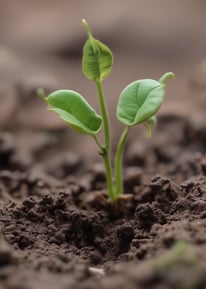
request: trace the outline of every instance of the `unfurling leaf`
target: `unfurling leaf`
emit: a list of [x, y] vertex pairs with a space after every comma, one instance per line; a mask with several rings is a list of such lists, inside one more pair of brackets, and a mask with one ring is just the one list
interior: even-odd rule
[[64, 121], [75, 130], [81, 133], [93, 135], [97, 134], [100, 129], [102, 125], [102, 119], [80, 94], [72, 90], [57, 90], [49, 95], [46, 100], [49, 105], [49, 110], [56, 112], [59, 116]]
[[83, 48], [82, 67], [83, 72], [86, 77], [91, 80], [96, 81], [101, 81], [109, 75], [112, 68], [113, 58], [113, 56], [111, 50], [104, 44], [92, 36], [88, 23], [84, 20], [83, 19], [83, 24], [88, 35], [88, 39], [85, 44]]

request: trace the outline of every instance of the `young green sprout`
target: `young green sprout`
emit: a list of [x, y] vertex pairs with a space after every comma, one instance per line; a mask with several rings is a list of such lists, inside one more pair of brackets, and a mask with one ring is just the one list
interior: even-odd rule
[[[162, 104], [165, 91], [165, 83], [170, 78], [174, 78], [174, 74], [171, 72], [164, 74], [158, 81], [150, 79], [137, 80], [131, 83], [121, 92], [117, 107], [116, 115], [118, 119], [125, 127], [119, 141], [116, 152], [114, 163], [114, 168], [112, 167], [111, 152], [111, 145], [110, 130], [108, 114], [104, 96], [102, 82], [111, 72], [113, 61], [113, 55], [110, 49], [104, 44], [93, 37], [89, 26], [86, 20], [81, 20], [86, 31], [88, 38], [83, 48], [82, 69], [85, 76], [89, 79], [95, 82], [98, 93], [99, 103], [102, 115], [98, 115], [92, 107], [87, 102], [82, 95], [75, 91], [71, 90], [58, 90], [45, 97], [43, 90], [38, 91], [39, 96], [45, 100], [49, 105], [48, 109], [57, 113], [64, 122], [75, 130], [80, 133], [89, 135], [93, 137], [99, 149], [99, 153], [102, 157], [104, 162], [108, 194], [109, 199], [113, 202], [117, 200], [123, 193], [123, 181], [122, 162], [124, 149], [129, 130], [132, 127], [139, 124], [144, 124], [148, 134], [150, 136], [156, 123], [156, 116], [155, 116]], [[104, 143], [102, 144], [98, 138], [98, 134], [102, 127], [104, 131]]]

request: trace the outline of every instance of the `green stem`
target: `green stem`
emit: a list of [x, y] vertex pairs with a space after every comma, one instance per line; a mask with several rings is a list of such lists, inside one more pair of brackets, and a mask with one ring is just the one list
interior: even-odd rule
[[100, 150], [100, 154], [102, 154], [104, 149], [104, 148], [100, 143], [96, 136], [97, 135], [92, 135], [96, 143]]
[[108, 191], [108, 195], [110, 200], [113, 201], [115, 200], [115, 196], [113, 182], [112, 175], [112, 171], [110, 159], [108, 156], [108, 154], [104, 155], [103, 156], [104, 162], [106, 173], [106, 179]]
[[96, 84], [98, 92], [99, 97], [99, 101], [102, 115], [103, 120], [104, 132], [104, 137], [105, 145], [103, 148], [103, 153], [101, 154], [104, 160], [105, 167], [106, 173], [106, 177], [108, 192], [109, 198], [113, 201], [115, 198], [113, 182], [112, 175], [111, 156], [110, 134], [109, 121], [107, 109], [105, 103], [104, 97], [102, 84], [101, 80], [96, 80]]
[[105, 147], [109, 154], [110, 150], [110, 134], [109, 121], [108, 114], [104, 98], [102, 83], [99, 79], [98, 81], [97, 79], [96, 84], [99, 96], [99, 101], [102, 115], [104, 128], [104, 129]]
[[123, 183], [122, 162], [124, 149], [125, 145], [129, 130], [130, 127], [128, 125], [124, 130], [121, 136], [119, 141], [115, 158], [115, 178], [116, 182], [115, 187], [115, 197], [116, 197], [123, 194]]

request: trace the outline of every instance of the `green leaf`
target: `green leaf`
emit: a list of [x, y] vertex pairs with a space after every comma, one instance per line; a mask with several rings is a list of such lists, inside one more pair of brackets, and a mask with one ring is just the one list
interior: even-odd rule
[[163, 101], [164, 89], [164, 85], [157, 81], [149, 79], [145, 79], [143, 80], [139, 80], [132, 83], [127, 86], [123, 91], [120, 96], [117, 108], [117, 117], [123, 124], [131, 126], [141, 123], [152, 117], [157, 112], [161, 105]]
[[110, 73], [111, 69], [112, 69], [113, 57], [111, 50], [104, 44], [92, 36], [88, 23], [84, 20], [83, 19], [83, 24], [88, 35], [88, 39], [85, 44], [83, 48], [82, 67], [83, 72], [86, 77], [91, 80], [96, 81], [101, 81], [107, 77]]
[[102, 125], [102, 119], [87, 102], [80, 94], [74, 91], [70, 90], [57, 90], [49, 95], [46, 100], [49, 105], [49, 110], [56, 112], [59, 116], [64, 121], [75, 130], [81, 133], [93, 135], [97, 134], [100, 129]]
[[148, 79], [138, 80], [128, 85], [122, 92], [120, 96], [117, 108], [117, 117], [119, 121], [128, 126], [132, 126], [146, 121], [156, 114], [162, 104], [165, 91], [165, 84], [166, 80], [170, 78], [174, 78], [174, 74], [170, 72], [165, 74], [161, 77], [159, 81]]

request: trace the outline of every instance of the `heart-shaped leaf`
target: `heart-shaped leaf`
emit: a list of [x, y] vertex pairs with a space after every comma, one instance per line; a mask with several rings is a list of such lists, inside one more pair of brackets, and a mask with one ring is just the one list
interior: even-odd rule
[[92, 36], [88, 23], [84, 20], [83, 19], [83, 24], [88, 35], [88, 39], [85, 44], [83, 48], [82, 67], [83, 72], [86, 77], [91, 80], [96, 81], [101, 81], [108, 76], [112, 68], [113, 58], [113, 56], [111, 50], [104, 44]]
[[72, 90], [57, 90], [49, 95], [46, 100], [49, 105], [49, 110], [57, 113], [62, 120], [63, 120], [70, 126], [77, 131], [84, 134], [89, 134], [93, 135], [97, 134], [101, 127], [102, 123], [102, 119], [87, 102], [80, 94]]
[[166, 73], [159, 81], [148, 79], [138, 80], [128, 85], [122, 92], [120, 96], [117, 108], [117, 117], [119, 121], [128, 126], [132, 126], [146, 121], [156, 114], [162, 104], [165, 91], [165, 81], [170, 78], [174, 77], [174, 73]]

